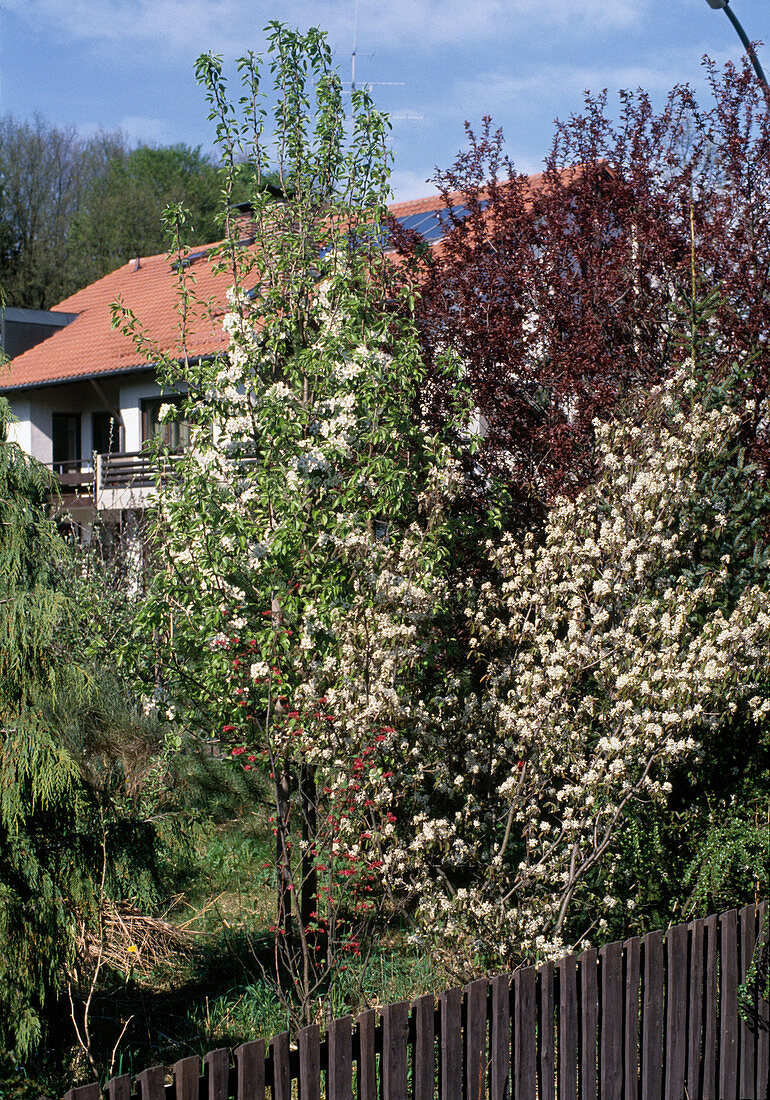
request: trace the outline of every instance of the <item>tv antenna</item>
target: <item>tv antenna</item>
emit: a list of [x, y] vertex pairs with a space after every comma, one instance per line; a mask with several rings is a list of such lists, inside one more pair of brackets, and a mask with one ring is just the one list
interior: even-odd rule
[[[359, 0], [355, 0], [354, 11], [353, 38], [351, 57], [351, 95], [356, 89], [356, 68], [357, 46], [358, 23], [359, 11]], [[404, 86], [405, 82], [387, 81], [382, 81], [374, 82], [366, 81], [364, 87], [369, 88], [376, 86]]]

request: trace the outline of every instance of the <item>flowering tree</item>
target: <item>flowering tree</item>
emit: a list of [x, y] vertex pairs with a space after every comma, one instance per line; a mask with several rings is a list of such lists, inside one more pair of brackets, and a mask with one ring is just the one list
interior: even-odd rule
[[629, 880], [623, 858], [624, 834], [657, 805], [667, 807], [672, 783], [685, 765], [708, 769], [722, 742], [742, 730], [767, 757], [770, 725], [770, 587], [766, 541], [768, 505], [767, 483], [744, 457], [743, 431], [757, 416], [767, 423], [767, 400], [758, 408], [741, 397], [748, 380], [737, 367], [721, 385], [690, 359], [669, 381], [653, 390], [646, 408], [610, 425], [596, 425], [601, 471], [594, 485], [573, 503], [561, 497], [548, 515], [543, 540], [506, 538], [486, 544], [500, 583], [483, 583], [467, 610], [470, 655], [485, 669], [486, 689], [479, 698], [469, 694], [440, 752], [420, 744], [420, 761], [434, 761], [429, 788], [405, 753], [395, 783], [411, 801], [415, 828], [399, 833], [385, 858], [385, 876], [412, 886], [418, 882], [422, 931], [444, 938], [453, 956], [493, 965], [562, 952], [565, 946], [605, 929], [621, 899], [632, 909], [642, 889]]
[[[220, 64], [210, 56], [198, 61], [227, 165], [242, 184], [245, 160], [254, 183], [250, 222], [257, 246], [239, 244], [239, 226], [230, 223], [219, 261], [232, 275], [230, 310], [222, 321], [231, 339], [227, 358], [196, 362], [182, 352], [192, 444], [158, 492], [156, 565], [140, 631], [151, 644], [147, 667], [159, 668], [162, 694], [188, 722], [220, 734], [237, 766], [263, 771], [276, 841], [276, 974], [289, 969], [303, 1020], [344, 954], [360, 951], [359, 922], [369, 920], [382, 891], [372, 888], [394, 820], [387, 791], [398, 730], [443, 687], [441, 655], [452, 647], [449, 574], [471, 520], [455, 507], [468, 447], [454, 426], [468, 416], [458, 384], [454, 389], [455, 413], [438, 429], [428, 429], [421, 414], [422, 363], [407, 296], [397, 296], [382, 251], [382, 219], [387, 191], [386, 123], [364, 92], [353, 93], [351, 123], [345, 122], [341, 90], [324, 37], [314, 30], [303, 36], [272, 25], [268, 60], [275, 98], [273, 139], [268, 138], [262, 62], [250, 56], [239, 63], [244, 89], [241, 118], [227, 100]], [[195, 308], [194, 291], [180, 263], [182, 317]], [[262, 186], [268, 167], [276, 169], [279, 187]], [[167, 380], [179, 379], [179, 361], [166, 361]], [[125, 322], [143, 340], [136, 318]]]
[[[411, 285], [381, 257], [387, 172], [384, 122], [364, 93], [355, 93], [349, 137], [327, 46], [317, 31], [302, 37], [274, 24], [268, 54], [276, 101], [271, 144], [260, 60], [241, 61], [243, 116], [230, 105], [217, 59], [199, 63], [230, 174], [253, 173], [252, 248], [230, 223], [219, 261], [232, 275], [228, 358], [198, 362], [184, 352], [165, 363], [165, 381], [185, 379], [192, 445], [159, 487], [154, 571], [139, 631], [161, 705], [172, 704], [187, 724], [220, 734], [236, 766], [262, 773], [276, 840], [276, 974], [290, 973], [303, 1021], [347, 954], [361, 951], [361, 929], [382, 904], [411, 906], [421, 934], [446, 945], [465, 969], [561, 950], [603, 924], [629, 888], [621, 852], [625, 827], [665, 801], [677, 770], [705, 752], [710, 737], [750, 722], [767, 729], [768, 584], [763, 545], [766, 486], [745, 453], [759, 457], [768, 404], [755, 397], [764, 365], [731, 367], [720, 325], [726, 305], [701, 317], [693, 282], [697, 247], [693, 201], [681, 212], [689, 237], [661, 236], [660, 250], [685, 261], [689, 281], [670, 289], [653, 267], [627, 281], [637, 253], [623, 222], [602, 225], [594, 250], [611, 252], [620, 300], [643, 290], [665, 318], [666, 332], [644, 327], [640, 312], [623, 313], [604, 350], [567, 338], [579, 295], [596, 337], [607, 288], [586, 259], [584, 284], [564, 265], [562, 290], [542, 291], [539, 309], [513, 308], [515, 357], [490, 344], [506, 325], [496, 293], [510, 277], [519, 288], [507, 304], [539, 292], [534, 266], [525, 280], [512, 263], [494, 275], [487, 231], [501, 229], [493, 203], [519, 203], [522, 225], [533, 208], [520, 187], [467, 191], [470, 216], [429, 264], [421, 321], [440, 290], [439, 272], [457, 279], [459, 317], [473, 292], [447, 264], [463, 250], [481, 288], [480, 347], [448, 323], [418, 338]], [[531, 261], [552, 259], [582, 198], [619, 179], [596, 164], [547, 192], [564, 217], [558, 237], [533, 222], [552, 252], [527, 244]], [[583, 485], [593, 470], [597, 480], [577, 499], [558, 498], [538, 535], [520, 536], [533, 499]], [[480, 456], [464, 436], [474, 402], [487, 414], [497, 393], [509, 419], [494, 418]], [[515, 536], [500, 537], [491, 519], [500, 472], [525, 504], [504, 517]], [[672, 376], [608, 427], [593, 417], [667, 371]], [[181, 323], [198, 307], [189, 270], [179, 263]], [[673, 372], [684, 356], [670, 309], [674, 297], [688, 324], [690, 360]], [[277, 165], [278, 187], [264, 188], [265, 171]], [[569, 459], [556, 453], [559, 439], [571, 439]], [[575, 263], [588, 241], [574, 231]], [[703, 362], [696, 343], [700, 331], [708, 336]], [[633, 208], [634, 193], [612, 193]]]

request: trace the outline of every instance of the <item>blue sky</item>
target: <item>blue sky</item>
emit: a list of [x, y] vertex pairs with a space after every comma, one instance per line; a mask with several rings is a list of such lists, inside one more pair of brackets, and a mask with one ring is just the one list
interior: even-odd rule
[[[393, 116], [394, 196], [403, 200], [431, 193], [434, 168], [448, 166], [465, 143], [463, 123], [477, 125], [486, 113], [504, 130], [508, 151], [521, 171], [537, 171], [550, 145], [554, 119], [580, 110], [583, 89], [608, 89], [613, 104], [618, 88], [646, 87], [659, 102], [677, 81], [704, 88], [700, 59], [706, 52], [718, 62], [741, 58], [740, 42], [724, 13], [701, 0], [358, 0], [356, 77], [359, 83], [371, 82], [376, 101]], [[131, 139], [159, 143], [183, 142], [210, 150], [213, 134], [192, 69], [198, 53], [212, 49], [231, 61], [246, 50], [260, 51], [264, 41], [262, 28], [272, 18], [303, 28], [316, 25], [326, 29], [344, 80], [350, 79], [356, 0], [87, 0], [0, 0], [0, 112], [22, 120], [38, 112], [50, 122], [74, 126], [85, 135], [99, 128], [123, 130]], [[731, 0], [751, 39], [770, 42], [770, 12], [767, 0]], [[770, 71], [770, 48], [758, 52]]]

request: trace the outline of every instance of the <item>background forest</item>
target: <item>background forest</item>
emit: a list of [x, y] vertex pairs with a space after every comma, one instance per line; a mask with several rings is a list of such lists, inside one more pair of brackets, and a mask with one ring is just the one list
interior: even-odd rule
[[45, 310], [134, 257], [161, 253], [166, 245], [161, 216], [168, 203], [184, 202], [194, 218], [196, 243], [207, 243], [218, 236], [217, 212], [221, 189], [220, 168], [199, 150], [182, 145], [132, 147], [122, 133], [100, 133], [84, 139], [74, 131], [52, 126], [39, 117], [30, 122], [18, 122], [8, 115], [0, 121], [0, 260], [5, 298], [11, 306]]
[[[204, 54], [197, 66], [222, 151], [221, 167], [182, 147], [129, 150], [118, 137], [82, 142], [39, 124], [2, 128], [0, 218], [8, 253], [6, 296], [15, 305], [46, 305], [136, 253], [160, 250], [152, 219], [171, 200], [174, 247], [221, 238], [220, 261], [232, 274], [228, 360], [188, 362], [190, 447], [160, 491], [146, 540], [153, 547], [142, 592], [127, 591], [117, 564], [62, 541], [47, 514], [49, 475], [0, 435], [0, 837], [1, 1094], [21, 1096], [227, 1044], [445, 985], [767, 896], [770, 861], [770, 578], [768, 574], [768, 301], [770, 120], [750, 69], [711, 69], [712, 102], [702, 107], [681, 87], [657, 113], [643, 92], [628, 94], [618, 123], [597, 98], [559, 128], [538, 189], [515, 172], [489, 122], [437, 182], [447, 202], [444, 244], [435, 250], [388, 220], [387, 122], [364, 91], [355, 92], [347, 115], [324, 35], [272, 25], [268, 60], [243, 59], [235, 106], [218, 59]], [[64, 207], [17, 201], [48, 154], [69, 172]], [[153, 355], [139, 318], [117, 314], [168, 383], [178, 380], [179, 359]], [[246, 194], [261, 248], [245, 251], [227, 211]], [[195, 299], [180, 264], [181, 294]]]

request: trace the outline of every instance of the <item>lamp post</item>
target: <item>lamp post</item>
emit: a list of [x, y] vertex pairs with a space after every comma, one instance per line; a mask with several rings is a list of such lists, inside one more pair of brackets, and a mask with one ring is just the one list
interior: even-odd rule
[[712, 9], [723, 9], [728, 18], [733, 25], [749, 57], [767, 98], [770, 94], [770, 87], [754, 50], [740, 22], [733, 12], [729, 5], [729, 0], [706, 0]]

